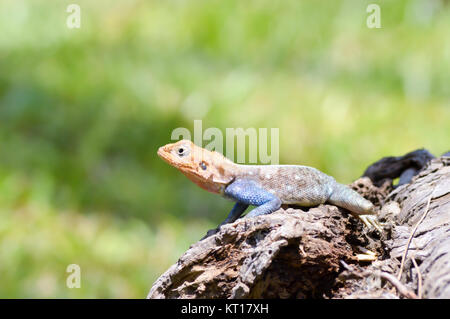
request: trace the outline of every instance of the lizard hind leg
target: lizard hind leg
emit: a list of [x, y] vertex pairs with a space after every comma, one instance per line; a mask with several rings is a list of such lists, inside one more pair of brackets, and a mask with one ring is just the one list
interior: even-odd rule
[[346, 209], [350, 211], [353, 215], [357, 217], [370, 229], [376, 228], [381, 234], [382, 228], [381, 224], [377, 221], [376, 217], [376, 213], [374, 205], [348, 186], [340, 184], [336, 182], [333, 186], [333, 190], [327, 202], [332, 204]]
[[349, 210], [355, 215], [371, 215], [376, 214], [374, 206], [372, 203], [364, 198], [354, 190], [347, 186], [336, 182], [333, 186], [333, 189], [331, 194], [327, 201], [332, 204]]

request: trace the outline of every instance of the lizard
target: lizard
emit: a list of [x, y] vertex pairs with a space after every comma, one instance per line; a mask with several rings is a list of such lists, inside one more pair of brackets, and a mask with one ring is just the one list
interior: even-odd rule
[[234, 205], [227, 217], [218, 227], [228, 223], [232, 223], [240, 217], [250, 205], [257, 207], [246, 214], [246, 218], [273, 213], [283, 205], [297, 205], [303, 207], [311, 207], [326, 203], [344, 208], [357, 217], [370, 229], [374, 228], [381, 233], [382, 229], [376, 218], [376, 212], [373, 204], [348, 186], [339, 183], [332, 177], [313, 167], [298, 165], [244, 165], [235, 163], [218, 152], [207, 150], [196, 145], [189, 140], [182, 140], [160, 147], [157, 152], [158, 156], [166, 162], [180, 171], [192, 181], [203, 189], [235, 201]]

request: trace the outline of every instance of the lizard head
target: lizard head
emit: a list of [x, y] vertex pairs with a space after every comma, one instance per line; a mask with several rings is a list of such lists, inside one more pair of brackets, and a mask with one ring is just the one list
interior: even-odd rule
[[198, 146], [188, 140], [182, 140], [175, 143], [165, 145], [159, 148], [157, 154], [166, 162], [179, 170], [191, 180], [205, 190], [215, 193], [223, 193], [226, 186], [234, 179], [233, 170], [234, 163], [219, 153], [209, 151]]

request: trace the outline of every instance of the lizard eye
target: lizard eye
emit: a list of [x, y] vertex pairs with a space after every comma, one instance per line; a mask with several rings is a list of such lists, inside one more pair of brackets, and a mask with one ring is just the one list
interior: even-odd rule
[[177, 149], [177, 152], [178, 156], [182, 157], [188, 155], [188, 149], [184, 147], [181, 147]]
[[203, 162], [202, 163], [201, 161], [200, 166], [203, 170], [206, 170], [207, 169], [207, 165]]

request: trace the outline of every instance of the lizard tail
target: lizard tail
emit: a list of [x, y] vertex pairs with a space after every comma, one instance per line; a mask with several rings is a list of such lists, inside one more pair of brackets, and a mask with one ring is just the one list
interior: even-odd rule
[[347, 209], [353, 213], [359, 215], [376, 214], [375, 208], [373, 204], [368, 200], [364, 198], [354, 190], [347, 186], [336, 182], [333, 186], [333, 191], [328, 200], [328, 202], [334, 205]]

